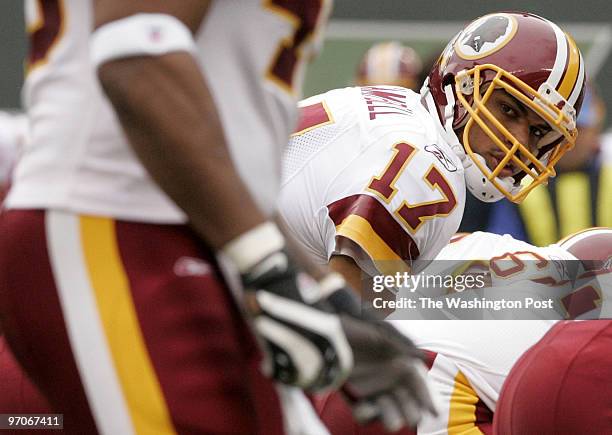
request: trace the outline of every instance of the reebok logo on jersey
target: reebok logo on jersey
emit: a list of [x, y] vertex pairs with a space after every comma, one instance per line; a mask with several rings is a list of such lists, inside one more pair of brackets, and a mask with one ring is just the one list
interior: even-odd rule
[[430, 145], [426, 145], [424, 149], [434, 155], [440, 162], [444, 167], [446, 169], [450, 172], [457, 172], [457, 167], [455, 164], [437, 144], [432, 144]]
[[209, 264], [198, 258], [190, 257], [180, 257], [176, 262], [173, 268], [175, 275], [183, 277], [190, 276], [203, 276], [208, 274], [212, 272], [212, 268]]

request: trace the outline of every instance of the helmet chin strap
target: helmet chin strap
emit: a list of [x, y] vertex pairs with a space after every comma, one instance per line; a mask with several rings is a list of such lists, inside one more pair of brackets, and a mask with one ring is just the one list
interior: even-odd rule
[[[432, 114], [437, 126], [445, 140], [448, 142], [451, 148], [460, 159], [463, 165], [465, 178], [467, 187], [471, 194], [483, 202], [495, 202], [504, 198], [504, 194], [486, 177], [466, 152], [453, 128], [453, 124], [455, 101], [452, 84], [448, 84], [444, 89], [447, 102], [443, 113], [444, 124], [440, 123], [435, 103], [427, 85], [427, 80], [421, 90], [421, 93], [425, 100], [428, 111]], [[497, 177], [496, 181], [508, 191], [512, 193], [518, 192], [520, 187], [515, 185], [513, 177], [509, 177], [501, 178]], [[484, 157], [477, 153], [474, 153], [475, 157], [486, 167], [486, 163]]]

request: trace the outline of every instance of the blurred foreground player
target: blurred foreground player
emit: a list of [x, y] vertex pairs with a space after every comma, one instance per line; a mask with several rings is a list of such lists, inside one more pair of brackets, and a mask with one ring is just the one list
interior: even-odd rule
[[[319, 276], [327, 299], [310, 306], [302, 300], [296, 281], [296, 269], [284, 252], [284, 238], [270, 219], [276, 201], [280, 153], [291, 130], [306, 57], [316, 48], [318, 31], [329, 13], [329, 2], [268, 3], [212, 1], [159, 2], [97, 1], [79, 1], [40, 0], [25, 3], [31, 39], [25, 97], [33, 135], [16, 170], [15, 181], [0, 220], [0, 306], [4, 331], [16, 356], [57, 412], [63, 413], [66, 432], [79, 434], [220, 433], [284, 434], [285, 428], [274, 383], [260, 373], [260, 350], [241, 312], [242, 293], [236, 288], [237, 304], [215, 256], [241, 277], [254, 325], [271, 356], [266, 367], [276, 380], [312, 390], [339, 385], [350, 373], [358, 408], [367, 404], [373, 418], [395, 410], [392, 428], [417, 420], [428, 396], [412, 363], [416, 354], [413, 344], [385, 327], [355, 318], [342, 279], [334, 275]], [[406, 416], [403, 404], [381, 407], [377, 401], [399, 390], [415, 408]], [[118, 114], [127, 139], [96, 79], [97, 73]], [[387, 349], [387, 353], [369, 351], [377, 346]], [[381, 371], [386, 375], [363, 384]]]
[[[499, 435], [540, 435], [567, 434], [598, 435], [612, 433], [612, 320], [589, 320], [585, 321], [564, 321], [557, 324], [536, 344], [524, 354], [511, 371], [501, 392], [495, 419], [495, 433]], [[583, 231], [565, 239], [559, 245], [581, 260], [587, 273], [598, 274], [612, 274], [612, 229], [598, 228]], [[603, 304], [611, 304], [608, 299]]]

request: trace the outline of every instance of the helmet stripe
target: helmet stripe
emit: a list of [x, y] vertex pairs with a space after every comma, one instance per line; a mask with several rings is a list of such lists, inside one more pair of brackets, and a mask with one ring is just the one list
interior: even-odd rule
[[567, 58], [567, 44], [565, 35], [561, 29], [555, 24], [546, 20], [550, 24], [554, 31], [556, 39], [557, 49], [557, 53], [551, 74], [546, 82], [551, 88], [556, 89], [566, 68]]
[[566, 38], [569, 49], [569, 58], [566, 69], [559, 86], [557, 90], [566, 100], [568, 100], [576, 84], [580, 70], [580, 54], [576, 44], [570, 36], [566, 34]]
[[580, 57], [580, 68], [578, 78], [568, 101], [572, 106], [575, 106], [581, 92], [585, 79], [585, 71], [584, 60], [581, 54]]

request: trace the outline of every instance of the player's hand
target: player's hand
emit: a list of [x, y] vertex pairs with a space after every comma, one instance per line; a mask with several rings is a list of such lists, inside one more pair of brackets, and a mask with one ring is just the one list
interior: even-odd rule
[[367, 323], [343, 315], [343, 326], [354, 354], [355, 365], [342, 391], [352, 405], [355, 418], [363, 424], [379, 418], [389, 432], [394, 432], [404, 427], [415, 427], [426, 413], [437, 415], [426, 381], [426, 369], [419, 353], [412, 343], [405, 343], [390, 330], [395, 328], [385, 323], [380, 323], [378, 328], [372, 323]]
[[372, 319], [362, 312], [354, 295], [348, 289], [339, 289], [326, 299], [341, 314], [343, 328], [353, 352], [354, 367], [342, 391], [352, 407], [355, 418], [362, 423], [380, 420], [388, 431], [394, 432], [405, 426], [414, 427], [426, 413], [437, 414], [426, 381], [426, 372], [421, 353], [409, 339], [398, 331], [389, 323]]
[[[425, 371], [418, 351], [410, 340], [401, 334], [389, 324], [362, 316], [360, 305], [353, 291], [349, 289], [339, 274], [330, 274], [307, 292], [299, 283], [297, 269], [283, 249], [284, 244], [281, 235], [276, 238], [268, 223], [229, 245], [224, 251], [238, 265], [245, 290], [246, 305], [252, 315], [255, 329], [264, 342], [270, 357], [269, 371], [274, 379], [312, 391], [337, 387], [351, 375], [344, 389], [353, 402], [355, 415], [360, 422], [378, 419], [390, 430], [415, 425], [425, 412], [436, 413], [423, 377]], [[316, 296], [312, 298], [305, 298], [306, 293]]]
[[[347, 377], [352, 367], [352, 352], [344, 334], [342, 323], [339, 316], [322, 304], [309, 304], [305, 302], [302, 291], [308, 291], [299, 287], [297, 270], [292, 261], [282, 249], [269, 255], [256, 264], [247, 272], [242, 274], [243, 285], [248, 309], [253, 316], [253, 322], [255, 329], [264, 342], [269, 358], [267, 372], [275, 379], [283, 383], [297, 386], [310, 391], [316, 391], [326, 388], [338, 387]], [[309, 290], [316, 291], [316, 287]]]
[[329, 294], [330, 286], [338, 286], [330, 295], [321, 299], [314, 305], [304, 304], [297, 282], [297, 274], [285, 252], [279, 251], [268, 258], [243, 277], [244, 284], [256, 301], [253, 312], [260, 311], [255, 320], [256, 329], [265, 340], [273, 362], [273, 376], [280, 381], [314, 391], [327, 387], [337, 386], [347, 375], [351, 367], [350, 362], [354, 364], [343, 390], [352, 402], [355, 418], [362, 423], [379, 419], [389, 431], [415, 426], [426, 412], [436, 413], [425, 381], [426, 371], [419, 351], [410, 340], [388, 323], [361, 317], [358, 304], [351, 290], [344, 287], [344, 280], [336, 275], [328, 277], [316, 292]]

